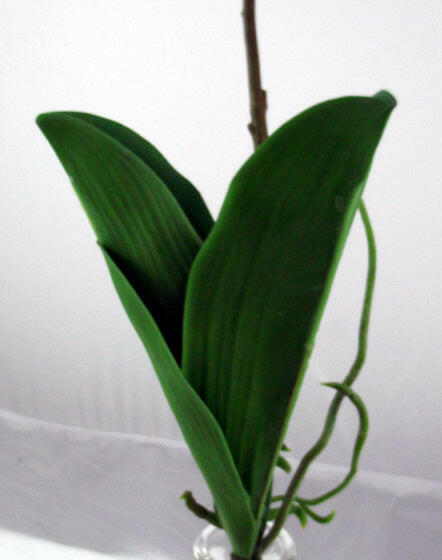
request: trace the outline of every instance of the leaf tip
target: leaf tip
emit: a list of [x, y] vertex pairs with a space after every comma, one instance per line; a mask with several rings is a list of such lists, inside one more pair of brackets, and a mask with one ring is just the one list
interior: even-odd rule
[[73, 115], [70, 115], [68, 111], [53, 111], [39, 114], [36, 118], [35, 121], [37, 125], [43, 133], [47, 136], [53, 130], [65, 122], [66, 119], [71, 119]]
[[392, 109], [397, 105], [397, 101], [396, 99], [389, 91], [385, 90], [379, 90], [373, 97], [383, 102], [391, 109]]
[[36, 117], [35, 121], [38, 127], [42, 130], [43, 130], [53, 114], [54, 113], [48, 112], [46, 113], [41, 113]]

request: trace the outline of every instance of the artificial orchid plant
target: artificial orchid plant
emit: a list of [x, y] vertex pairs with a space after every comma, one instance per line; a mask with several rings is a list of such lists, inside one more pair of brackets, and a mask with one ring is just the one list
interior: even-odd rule
[[[371, 97], [351, 96], [325, 101], [297, 115], [263, 141], [234, 177], [215, 223], [199, 192], [146, 140], [121, 124], [95, 115], [65, 111], [42, 114], [36, 120], [65, 169], [91, 223], [120, 300], [149, 355], [164, 392], [185, 439], [214, 499], [213, 512], [198, 503], [188, 490], [182, 496], [191, 511], [224, 529], [231, 541], [233, 558], [257, 559], [276, 536], [290, 513], [296, 514], [303, 525], [308, 517], [324, 523], [333, 516], [321, 517], [311, 507], [340, 491], [354, 474], [368, 424], [365, 407], [351, 386], [363, 362], [374, 271], [374, 246], [371, 228], [361, 197], [375, 150], [396, 100], [385, 90]], [[315, 337], [350, 226], [359, 207], [366, 230], [371, 256], [357, 360], [344, 383], [328, 384], [336, 391], [322, 436], [300, 463], [284, 496], [271, 495], [275, 467], [291, 468], [282, 455], [286, 431], [313, 348]], [[350, 473], [340, 486], [313, 500], [299, 497], [299, 487], [309, 465], [329, 440], [341, 401], [347, 397], [355, 404], [361, 420]], [[273, 528], [265, 535], [266, 521], [274, 520]]]

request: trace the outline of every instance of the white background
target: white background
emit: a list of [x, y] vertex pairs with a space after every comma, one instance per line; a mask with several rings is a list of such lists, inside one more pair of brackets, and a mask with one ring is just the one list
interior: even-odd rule
[[[213, 213], [217, 215], [231, 177], [252, 151], [246, 127], [248, 120], [247, 86], [239, 1], [177, 0], [75, 0], [2, 0], [0, 28], [0, 101], [1, 269], [0, 407], [37, 418], [99, 429], [180, 438], [179, 431], [162, 395], [149, 362], [118, 301], [91, 229], [60, 164], [33, 121], [38, 112], [64, 109], [91, 112], [118, 120], [141, 133], [162, 151], [174, 166], [197, 185]], [[325, 99], [348, 94], [369, 95], [384, 87], [399, 99], [376, 156], [365, 198], [377, 235], [379, 266], [368, 360], [355, 389], [363, 396], [371, 414], [371, 433], [361, 462], [364, 469], [441, 480], [441, 288], [441, 110], [441, 11], [437, 0], [323, 1], [260, 0], [258, 9], [263, 81], [269, 98], [268, 122], [271, 131], [302, 109]], [[346, 248], [287, 440], [297, 458], [318, 435], [331, 393], [319, 381], [342, 379], [353, 360], [366, 264], [366, 248], [361, 226], [357, 218]], [[335, 438], [320, 460], [347, 465], [356, 422], [349, 406], [343, 412]]]

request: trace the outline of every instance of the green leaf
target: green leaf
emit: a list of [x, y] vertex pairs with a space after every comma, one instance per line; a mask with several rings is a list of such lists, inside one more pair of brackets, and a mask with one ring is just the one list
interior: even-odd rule
[[218, 220], [192, 266], [186, 297], [184, 318], [183, 363], [184, 374], [215, 416], [224, 432], [245, 487], [251, 496], [253, 511], [258, 520], [263, 513], [264, 501], [287, 427], [314, 344], [314, 340], [342, 250], [358, 205], [375, 150], [395, 101], [390, 94], [383, 92], [373, 97], [347, 97], [324, 102], [302, 113], [284, 125], [261, 145], [233, 179]]
[[150, 143], [135, 132], [120, 123], [91, 114], [79, 112], [67, 112], [63, 113], [82, 120], [98, 128], [119, 142], [146, 163], [155, 174], [160, 178], [177, 200], [188, 219], [202, 240], [206, 238], [213, 225], [213, 219], [198, 190], [185, 178], [175, 170], [158, 150]]
[[201, 245], [201, 240], [175, 198], [159, 177], [147, 164], [124, 145], [102, 130], [73, 114], [60, 112], [40, 115], [36, 121], [52, 146], [69, 176], [100, 243], [107, 248], [152, 314], [178, 362], [181, 358], [182, 320], [185, 290], [190, 267]]
[[111, 257], [103, 247], [103, 252], [117, 292], [131, 322], [150, 356], [165, 395], [182, 431], [184, 437], [209, 487], [224, 528], [229, 536], [235, 553], [240, 557], [249, 558], [253, 550], [257, 533], [257, 525], [252, 514], [249, 495], [245, 491], [220, 427], [207, 407], [184, 377], [147, 308]]

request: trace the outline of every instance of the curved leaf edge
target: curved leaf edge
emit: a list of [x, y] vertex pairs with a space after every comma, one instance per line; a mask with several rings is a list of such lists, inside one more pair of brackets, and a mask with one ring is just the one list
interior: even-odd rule
[[80, 120], [97, 129], [117, 142], [148, 166], [151, 170], [164, 184], [176, 200], [197, 234], [203, 241], [207, 236], [215, 223], [201, 194], [191, 182], [174, 168], [158, 149], [154, 145], [132, 129], [116, 121], [91, 113], [67, 110], [44, 113], [36, 117], [37, 124], [48, 115], [64, 115]]
[[[326, 280], [322, 296], [311, 325], [310, 332], [307, 342], [302, 366], [291, 396], [285, 417], [286, 421], [281, 431], [277, 451], [274, 455], [273, 461], [269, 471], [267, 484], [258, 503], [257, 510], [257, 520], [261, 521], [265, 508], [265, 496], [273, 478], [273, 473], [277, 465], [280, 450], [282, 446], [297, 399], [315, 344], [315, 340], [330, 293], [343, 250], [347, 239], [368, 178], [375, 153], [378, 143], [373, 153], [364, 178], [356, 190], [352, 200], [347, 209], [332, 261], [332, 265]], [[361, 99], [376, 99], [385, 106], [385, 118], [379, 134], [379, 143], [391, 112], [397, 104], [395, 97], [386, 90], [381, 90], [371, 97], [356, 96]], [[299, 116], [305, 114], [319, 106], [335, 101], [357, 97], [355, 96], [347, 96], [320, 103], [306, 110], [283, 125], [277, 132], [288, 125]]]
[[[116, 290], [130, 320], [149, 355], [165, 395], [176, 418], [188, 446], [209, 487], [224, 528], [230, 538], [235, 554], [247, 559], [253, 552], [256, 542], [259, 527], [252, 513], [250, 496], [245, 490], [224, 435], [212, 413], [184, 377], [153, 319], [137, 293], [104, 247], [99, 244], [103, 254]], [[192, 422], [192, 413], [199, 419]]]
[[[272, 480], [273, 474], [288, 426], [289, 421], [314, 347], [314, 342], [319, 326], [331, 289], [333, 281], [348, 234], [371, 167], [371, 162], [364, 177], [356, 189], [352, 201], [348, 206], [340, 234], [337, 241], [332, 263], [324, 288], [323, 294], [311, 324], [310, 331], [306, 346], [306, 350], [297, 382], [294, 387], [287, 409], [285, 424], [282, 428], [274, 456], [268, 472], [267, 483], [263, 490], [262, 494], [256, 501], [252, 499], [252, 508], [259, 523], [261, 522], [265, 511], [265, 498]], [[312, 106], [301, 112], [285, 123], [263, 142], [237, 172], [231, 183], [235, 182], [249, 165], [253, 165], [269, 147], [272, 138], [282, 133], [298, 119], [307, 117], [309, 113], [333, 103], [348, 100], [356, 100], [376, 102], [385, 110], [385, 117], [379, 136], [380, 140], [390, 113], [396, 105], [396, 98], [386, 90], [381, 90], [373, 96], [345, 96], [327, 100]], [[217, 227], [213, 229], [192, 264], [186, 291], [185, 308], [187, 304], [189, 289], [200, 261], [220, 233], [226, 206], [226, 201], [229, 197], [229, 190], [217, 221]], [[373, 161], [374, 151], [370, 160]], [[186, 310], [183, 318], [186, 320]], [[183, 339], [183, 345], [187, 343]]]
[[[88, 199], [85, 195], [90, 189], [78, 188], [76, 182], [73, 182], [72, 172], [69, 168], [75, 156], [75, 148], [69, 144], [69, 138], [74, 132], [80, 135], [80, 140], [90, 139], [104, 151], [111, 149], [123, 155], [131, 169], [139, 172], [142, 176], [144, 189], [148, 191], [154, 188], [168, 203], [175, 213], [177, 218], [188, 235], [187, 240], [191, 242], [193, 253], [189, 256], [190, 244], [186, 248], [186, 258], [188, 262], [188, 269], [186, 273], [186, 282], [192, 263], [202, 244], [202, 240], [174, 195], [163, 181], [147, 163], [127, 147], [105, 131], [85, 120], [77, 117], [66, 111], [57, 111], [39, 114], [36, 120], [38, 126], [54, 151], [57, 158], [70, 180], [79, 201], [93, 230], [101, 243], [106, 243], [96, 228], [96, 223], [90, 213]], [[169, 346], [175, 349], [174, 353], [179, 361], [181, 354], [182, 332], [178, 336], [179, 344], [167, 337]], [[184, 306], [184, 298], [186, 286], [183, 282], [181, 306]], [[120, 267], [126, 256], [123, 252], [118, 252], [118, 256], [121, 260]], [[60, 135], [58, 127], [64, 127], [63, 133], [66, 134], [66, 138]], [[157, 308], [162, 312], [165, 306], [161, 305]], [[164, 229], [170, 226], [163, 220]], [[129, 277], [128, 270], [124, 269], [125, 275]], [[182, 329], [182, 317], [178, 321]], [[70, 149], [65, 149], [66, 143]]]

